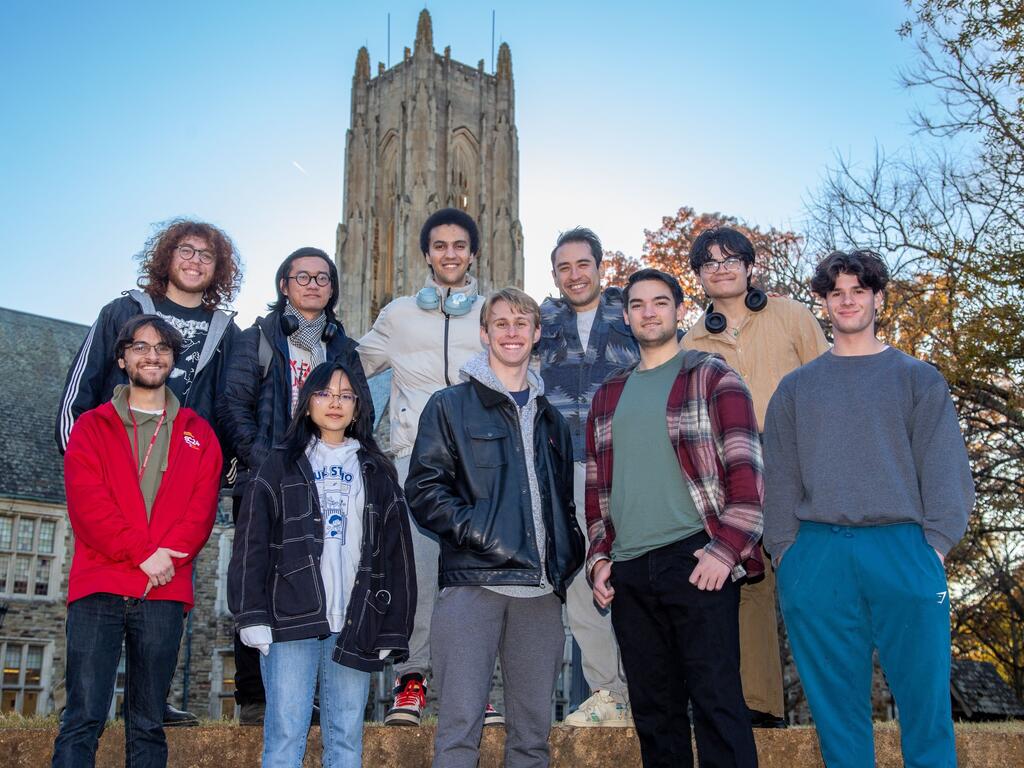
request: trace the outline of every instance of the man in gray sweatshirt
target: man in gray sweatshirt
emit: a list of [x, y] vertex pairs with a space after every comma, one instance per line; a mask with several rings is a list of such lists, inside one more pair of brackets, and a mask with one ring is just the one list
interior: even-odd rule
[[779, 598], [793, 653], [818, 732], [822, 755], [828, 768], [874, 766], [871, 702], [872, 652], [876, 648], [900, 713], [904, 765], [910, 768], [953, 768], [956, 764], [949, 691], [950, 667], [949, 600], [943, 558], [963, 535], [974, 500], [974, 488], [964, 442], [947, 385], [938, 370], [885, 344], [875, 336], [875, 316], [883, 300], [889, 273], [879, 255], [868, 251], [831, 253], [816, 269], [811, 288], [824, 300], [834, 330], [834, 349], [785, 376], [771, 399], [766, 416], [764, 453], [766, 485], [764, 544], [777, 568]]

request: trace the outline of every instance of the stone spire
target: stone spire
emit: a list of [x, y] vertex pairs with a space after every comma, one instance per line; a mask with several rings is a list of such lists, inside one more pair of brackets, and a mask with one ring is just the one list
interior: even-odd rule
[[497, 79], [512, 79], [512, 68], [511, 53], [508, 44], [503, 42], [499, 47], [497, 63]]
[[414, 51], [418, 53], [422, 50], [429, 53], [433, 53], [432, 26], [431, 16], [425, 8], [419, 13]]
[[357, 82], [364, 82], [370, 80], [370, 62], [367, 48], [365, 46], [360, 48], [357, 54], [355, 73], [354, 77]]

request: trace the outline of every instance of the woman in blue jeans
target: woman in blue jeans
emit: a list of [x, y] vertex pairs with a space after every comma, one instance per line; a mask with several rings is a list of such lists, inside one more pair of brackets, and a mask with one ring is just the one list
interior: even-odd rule
[[381, 668], [386, 657], [401, 662], [407, 655], [416, 597], [408, 515], [393, 466], [374, 441], [369, 408], [362, 407], [344, 364], [324, 363], [313, 370], [301, 390], [284, 443], [268, 456], [247, 489], [236, 528], [229, 578], [229, 602], [244, 643], [261, 651], [261, 669], [267, 699], [264, 729], [263, 768], [298, 768], [303, 760], [314, 692], [319, 678], [324, 767], [355, 768], [361, 765], [363, 719], [368, 697], [370, 673]]

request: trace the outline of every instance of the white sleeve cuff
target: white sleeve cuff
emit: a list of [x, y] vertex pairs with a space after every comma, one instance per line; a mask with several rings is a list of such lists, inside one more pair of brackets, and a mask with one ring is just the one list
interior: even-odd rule
[[269, 651], [269, 647], [273, 642], [271, 627], [267, 625], [255, 625], [242, 628], [239, 633], [240, 641], [248, 647], [259, 649], [265, 656]]

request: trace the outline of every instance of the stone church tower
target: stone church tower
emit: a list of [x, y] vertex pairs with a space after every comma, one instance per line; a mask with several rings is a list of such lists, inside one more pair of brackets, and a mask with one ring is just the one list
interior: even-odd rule
[[442, 55], [434, 52], [431, 17], [425, 9], [420, 13], [414, 50], [405, 49], [403, 60], [387, 71], [381, 62], [376, 77], [371, 77], [368, 49], [358, 51], [351, 95], [351, 125], [346, 138], [343, 221], [337, 227], [336, 260], [343, 279], [339, 313], [350, 336], [357, 337], [366, 331], [381, 308], [394, 297], [415, 293], [422, 286], [428, 270], [418, 241], [421, 225], [432, 212], [445, 207], [463, 208], [477, 221], [481, 236], [480, 251], [470, 272], [478, 277], [482, 290], [510, 285], [523, 286], [523, 236], [518, 214], [518, 141], [514, 118], [514, 90], [510, 49], [504, 42], [499, 49], [496, 74], [485, 73], [483, 60], [474, 68], [453, 60], [448, 46]]

